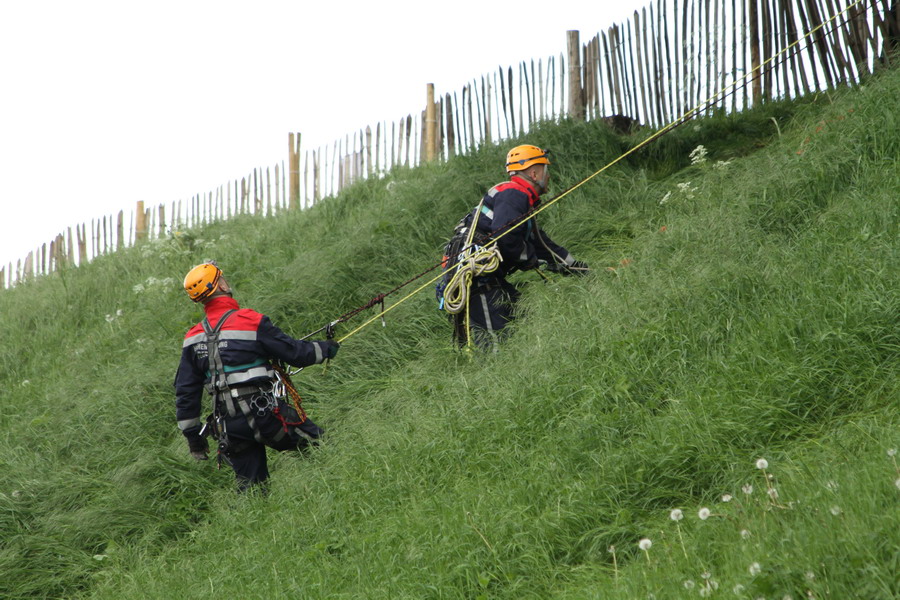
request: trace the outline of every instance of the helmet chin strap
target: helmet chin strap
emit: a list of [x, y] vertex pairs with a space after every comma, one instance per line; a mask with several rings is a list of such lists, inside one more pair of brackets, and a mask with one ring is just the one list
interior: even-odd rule
[[525, 172], [514, 173], [514, 175], [525, 179], [534, 185], [538, 189], [538, 193], [542, 194], [546, 192], [547, 183], [546, 170], [545, 172], [545, 176], [543, 181], [538, 181]]

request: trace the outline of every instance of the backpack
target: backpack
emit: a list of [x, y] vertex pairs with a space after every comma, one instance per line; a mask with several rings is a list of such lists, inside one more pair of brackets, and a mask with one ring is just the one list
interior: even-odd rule
[[[436, 284], [435, 293], [438, 304], [438, 310], [444, 310], [444, 290], [452, 278], [455, 272], [454, 268], [461, 258], [469, 236], [473, 213], [467, 213], [457, 224], [454, 229], [454, 233], [445, 245], [441, 262], [443, 274]], [[486, 243], [490, 236], [475, 230], [472, 242], [473, 246], [480, 246]]]

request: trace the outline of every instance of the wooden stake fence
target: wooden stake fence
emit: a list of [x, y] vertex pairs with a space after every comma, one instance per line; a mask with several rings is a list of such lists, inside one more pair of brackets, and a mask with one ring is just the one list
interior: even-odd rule
[[[287, 210], [310, 207], [358, 181], [434, 160], [447, 160], [475, 149], [525, 135], [540, 121], [563, 119], [602, 119], [625, 132], [638, 125], [659, 128], [713, 98], [703, 111], [738, 111], [775, 98], [791, 98], [843, 85], [855, 85], [873, 71], [892, 65], [900, 45], [900, 8], [897, 0], [865, 0], [855, 5], [851, 0], [649, 0], [647, 7], [583, 42], [577, 30], [566, 31], [567, 52], [475, 77], [458, 92], [437, 95], [433, 83], [426, 84], [425, 110], [386, 122], [348, 134], [331, 145], [300, 153], [300, 133], [289, 133], [288, 165], [274, 165], [274, 187], [270, 167], [255, 169], [243, 177], [169, 206], [146, 207], [140, 200], [127, 220], [123, 211], [99, 219], [70, 228], [19, 261], [0, 267], [1, 288], [131, 246], [168, 239], [190, 228], [243, 215], [272, 216]], [[772, 61], [761, 73], [757, 70], [785, 47], [796, 42], [795, 48]]]

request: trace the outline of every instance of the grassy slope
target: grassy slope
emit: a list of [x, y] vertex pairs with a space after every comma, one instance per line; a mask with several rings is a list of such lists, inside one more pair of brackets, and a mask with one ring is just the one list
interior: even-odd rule
[[[900, 595], [894, 576], [900, 566], [899, 474], [885, 450], [898, 447], [898, 207], [900, 135], [893, 99], [900, 95], [900, 73], [889, 73], [857, 90], [690, 123], [546, 211], [540, 222], [555, 238], [596, 267], [594, 276], [543, 283], [525, 273], [524, 317], [500, 355], [468, 359], [450, 348], [448, 328], [426, 290], [389, 314], [387, 329], [375, 325], [349, 339], [327, 373], [311, 368], [298, 377], [310, 414], [330, 431], [329, 442], [308, 457], [274, 456], [271, 497], [234, 497], [229, 473], [191, 462], [175, 429], [170, 386], [181, 334], [198, 316], [176, 284], [191, 264], [215, 256], [237, 286], [239, 299], [299, 336], [431, 265], [454, 222], [498, 176], [501, 148], [362, 184], [308, 211], [265, 220], [243, 218], [193, 231], [0, 293], [0, 541], [0, 597], [197, 598], [218, 592], [247, 597], [490, 598], [681, 598], [717, 587], [716, 594], [739, 597], [889, 598]], [[628, 143], [592, 123], [541, 127], [527, 139], [554, 149], [556, 185], [572, 184], [619, 154]], [[778, 499], [765, 495], [766, 478], [753, 464], [765, 456]], [[699, 143], [711, 150], [707, 164], [690, 166], [688, 155]], [[669, 510], [683, 508], [684, 521], [670, 521]], [[636, 545], [642, 536], [654, 543], [645, 554]], [[713, 512], [707, 521], [696, 517], [701, 506]]]

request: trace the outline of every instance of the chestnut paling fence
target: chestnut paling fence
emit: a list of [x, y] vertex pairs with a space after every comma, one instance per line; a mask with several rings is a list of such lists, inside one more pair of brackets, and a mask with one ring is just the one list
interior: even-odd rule
[[290, 133], [287, 163], [254, 169], [243, 177], [187, 199], [148, 207], [140, 200], [133, 211], [123, 211], [71, 227], [23, 258], [0, 268], [0, 287], [6, 288], [31, 277], [41, 275], [183, 229], [244, 214], [267, 216], [307, 207], [336, 194], [355, 181], [435, 160], [446, 160], [480, 146], [523, 135], [536, 123], [564, 118], [608, 120], [612, 126], [627, 129], [637, 125], [657, 128], [679, 119], [698, 106], [692, 117], [715, 111], [736, 112], [771, 99], [790, 98], [860, 82], [867, 75], [900, 59], [894, 54], [900, 44], [900, 3], [896, 0], [654, 0], [627, 20], [582, 41], [578, 31], [567, 31], [566, 52], [482, 74], [454, 93], [436, 94], [433, 84], [427, 84], [425, 107], [419, 115], [408, 115], [349, 133], [327, 146], [301, 152], [301, 134]]

